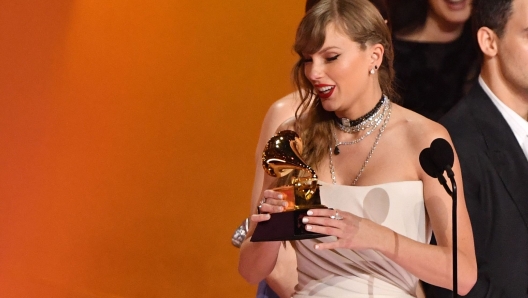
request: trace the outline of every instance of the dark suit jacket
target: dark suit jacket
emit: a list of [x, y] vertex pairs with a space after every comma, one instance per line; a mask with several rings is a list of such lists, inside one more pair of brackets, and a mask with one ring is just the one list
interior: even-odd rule
[[[506, 121], [479, 84], [477, 83], [466, 97], [459, 102], [453, 109], [440, 120], [450, 133], [461, 164], [465, 198], [473, 229], [478, 268], [478, 281], [466, 297], [506, 297], [517, 298], [528, 297], [528, 161]], [[451, 291], [436, 288], [428, 290], [428, 297], [452, 297]]]

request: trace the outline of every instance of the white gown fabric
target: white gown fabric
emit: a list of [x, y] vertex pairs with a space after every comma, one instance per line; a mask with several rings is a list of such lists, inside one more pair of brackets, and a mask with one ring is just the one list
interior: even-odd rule
[[[336, 241], [334, 236], [313, 239], [292, 241], [297, 256], [299, 280], [296, 289], [295, 298], [312, 297], [340, 297], [355, 298], [416, 297], [418, 282], [417, 278], [380, 253], [372, 249], [359, 251], [340, 249], [316, 251], [314, 247], [316, 243]], [[411, 239], [424, 243], [428, 243], [431, 236], [431, 229], [425, 209], [423, 195], [423, 185], [421, 181], [403, 181], [370, 186], [351, 186], [320, 183], [321, 203], [329, 207], [349, 212], [361, 217], [369, 219]]]

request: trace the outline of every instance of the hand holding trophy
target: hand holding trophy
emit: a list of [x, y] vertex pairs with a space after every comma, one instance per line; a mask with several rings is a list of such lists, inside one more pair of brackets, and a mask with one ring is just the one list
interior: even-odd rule
[[[304, 239], [321, 237], [326, 235], [306, 231], [302, 219], [306, 214], [309, 209], [318, 208], [328, 208], [321, 203], [317, 181], [317, 176], [314, 170], [304, 162], [301, 156], [302, 152], [302, 141], [296, 132], [289, 130], [284, 130], [279, 132], [269, 140], [263, 152], [262, 161], [264, 169], [268, 175], [279, 178], [288, 176], [288, 181], [286, 185], [273, 189], [285, 193], [288, 206], [284, 212], [271, 214], [269, 221], [259, 222], [251, 239], [252, 242], [267, 241], [279, 241]], [[292, 173], [295, 169], [298, 173], [297, 176]]]

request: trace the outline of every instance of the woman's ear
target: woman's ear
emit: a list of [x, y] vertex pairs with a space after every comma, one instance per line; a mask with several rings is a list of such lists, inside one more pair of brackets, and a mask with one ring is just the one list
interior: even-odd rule
[[371, 62], [371, 68], [375, 68], [378, 69], [382, 63], [383, 60], [384, 48], [381, 44], [378, 43], [371, 46], [370, 50], [371, 52], [371, 59], [370, 64]]
[[478, 29], [477, 34], [477, 41], [481, 50], [485, 56], [493, 57], [497, 55], [498, 49], [498, 37], [495, 33], [494, 31], [487, 27], [482, 27]]

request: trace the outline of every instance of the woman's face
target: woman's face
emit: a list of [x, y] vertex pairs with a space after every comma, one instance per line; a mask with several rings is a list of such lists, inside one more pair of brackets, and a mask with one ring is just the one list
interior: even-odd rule
[[471, 4], [472, 0], [428, 0], [430, 9], [429, 13], [433, 13], [432, 14], [445, 22], [452, 24], [458, 24], [465, 23], [469, 19], [471, 11]]
[[352, 106], [357, 105], [359, 99], [371, 82], [369, 76], [369, 71], [373, 66], [371, 57], [368, 45], [366, 50], [361, 48], [360, 44], [352, 40], [344, 33], [331, 22], [326, 29], [326, 37], [323, 45], [319, 51], [311, 55], [304, 55], [304, 70], [305, 76], [309, 79], [320, 98], [322, 105], [325, 110], [335, 112], [338, 117], [347, 117], [348, 112]]

